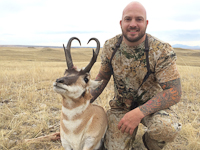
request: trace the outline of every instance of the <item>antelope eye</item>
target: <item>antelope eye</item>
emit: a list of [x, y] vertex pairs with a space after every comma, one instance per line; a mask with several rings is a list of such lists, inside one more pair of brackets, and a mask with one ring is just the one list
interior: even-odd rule
[[88, 82], [89, 81], [87, 77], [84, 77], [84, 80], [87, 84]]

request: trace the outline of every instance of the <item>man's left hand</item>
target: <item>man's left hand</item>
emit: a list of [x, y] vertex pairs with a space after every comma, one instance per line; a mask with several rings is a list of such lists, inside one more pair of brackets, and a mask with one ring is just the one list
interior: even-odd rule
[[138, 126], [142, 119], [143, 118], [145, 117], [143, 113], [141, 112], [139, 108], [137, 108], [133, 109], [132, 111], [130, 111], [124, 115], [124, 116], [120, 121], [118, 125], [118, 129], [121, 130], [122, 133], [126, 132], [130, 134], [131, 135], [132, 135], [136, 127]]

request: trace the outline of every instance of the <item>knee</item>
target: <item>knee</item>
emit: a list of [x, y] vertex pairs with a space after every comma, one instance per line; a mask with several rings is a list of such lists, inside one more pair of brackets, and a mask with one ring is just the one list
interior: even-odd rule
[[150, 138], [155, 140], [158, 141], [172, 142], [181, 129], [181, 124], [177, 122], [173, 122], [169, 119], [165, 118], [160, 118], [160, 119], [156, 121], [152, 124], [151, 125], [147, 130], [147, 132]]

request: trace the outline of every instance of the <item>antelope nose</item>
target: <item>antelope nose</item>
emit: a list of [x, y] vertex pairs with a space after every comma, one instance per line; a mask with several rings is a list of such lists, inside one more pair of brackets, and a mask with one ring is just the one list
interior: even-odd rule
[[59, 83], [64, 83], [64, 80], [62, 79], [56, 79], [56, 82]]

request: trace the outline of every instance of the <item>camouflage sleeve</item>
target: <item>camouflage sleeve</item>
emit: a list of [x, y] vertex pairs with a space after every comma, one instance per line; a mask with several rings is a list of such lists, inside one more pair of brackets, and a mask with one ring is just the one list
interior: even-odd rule
[[101, 66], [100, 71], [108, 73], [110, 72], [110, 68], [109, 64], [110, 62], [110, 58], [112, 54], [111, 53], [111, 49], [110, 51], [111, 48], [109, 42], [110, 41], [106, 41], [103, 47], [103, 49], [101, 55]]
[[165, 44], [162, 49], [161, 54], [156, 63], [155, 72], [155, 76], [157, 80], [159, 83], [163, 83], [180, 78], [179, 72], [178, 72], [176, 64], [176, 60], [177, 58], [175, 53], [173, 49], [169, 44]]
[[181, 98], [181, 92], [182, 94], [181, 87], [180, 76], [177, 70], [176, 63], [175, 64], [176, 58], [176, 56], [174, 52], [172, 47], [168, 44], [164, 46], [164, 50], [163, 48], [161, 54], [159, 57], [156, 64], [155, 73], [156, 78], [158, 81], [163, 90], [164, 91], [160, 92], [144, 104], [140, 106], [139, 107], [139, 108], [145, 116], [153, 113], [160, 110], [163, 110], [179, 102]]
[[109, 59], [110, 57], [108, 53], [109, 53], [110, 49], [108, 43], [108, 41], [106, 41], [103, 47], [103, 48], [101, 56], [101, 65], [100, 70], [95, 80], [98, 81], [99, 81], [103, 80], [102, 84], [98, 87], [95, 89], [91, 90], [91, 93], [93, 97], [92, 98], [90, 101], [91, 103], [95, 101], [98, 96], [102, 93], [110, 79], [111, 75], [110, 67], [109, 65], [110, 59]]

